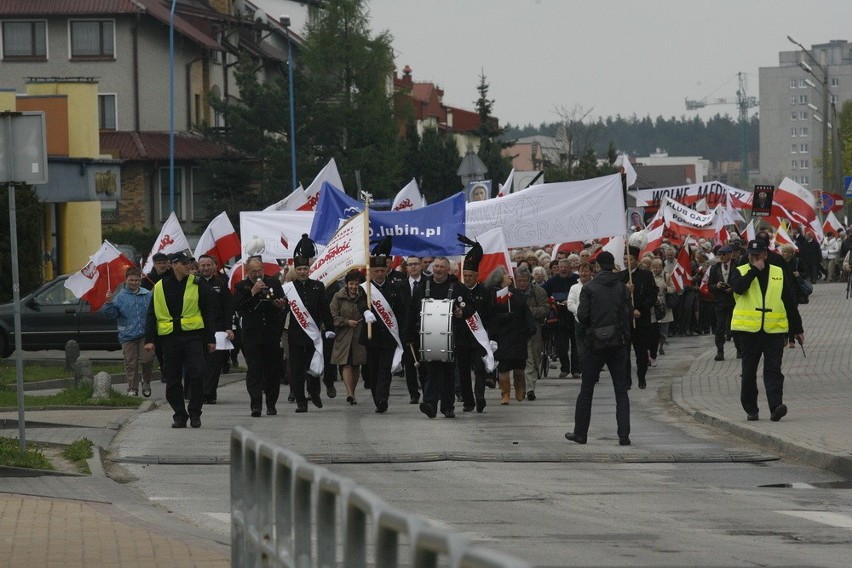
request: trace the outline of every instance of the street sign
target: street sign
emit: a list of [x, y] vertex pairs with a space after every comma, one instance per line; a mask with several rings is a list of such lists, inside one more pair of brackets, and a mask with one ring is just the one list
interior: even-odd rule
[[844, 182], [845, 196], [848, 197], [852, 197], [852, 192], [850, 192], [850, 188], [852, 188], [852, 176], [845, 176], [844, 178]]

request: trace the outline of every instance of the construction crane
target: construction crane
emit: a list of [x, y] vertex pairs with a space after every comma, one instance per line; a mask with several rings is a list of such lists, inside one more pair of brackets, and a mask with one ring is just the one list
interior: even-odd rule
[[744, 189], [748, 189], [749, 183], [748, 135], [748, 109], [758, 107], [758, 101], [756, 97], [747, 95], [747, 75], [743, 72], [738, 72], [739, 88], [736, 94], [736, 98], [720, 98], [710, 99], [706, 97], [700, 100], [685, 99], [686, 110], [695, 110], [703, 108], [709, 105], [736, 105], [739, 109], [739, 121], [741, 133], [741, 182]]

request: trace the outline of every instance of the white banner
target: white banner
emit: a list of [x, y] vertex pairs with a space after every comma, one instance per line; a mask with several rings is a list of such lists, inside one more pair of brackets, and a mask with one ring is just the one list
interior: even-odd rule
[[283, 289], [290, 308], [292, 317], [290, 325], [299, 325], [308, 337], [312, 340], [315, 350], [308, 368], [307, 373], [315, 377], [322, 377], [324, 370], [323, 341], [321, 332], [316, 322], [304, 304], [296, 289], [292, 281], [284, 284]]
[[734, 207], [747, 207], [751, 205], [752, 193], [718, 182], [705, 183], [629, 191], [628, 194], [636, 199], [636, 205], [640, 207], [658, 207], [662, 205], [663, 200], [667, 197], [672, 200], [687, 205], [693, 205], [701, 199], [706, 201], [708, 208], [714, 208], [720, 204], [727, 204]]
[[398, 320], [387, 300], [378, 288], [371, 282], [366, 282], [361, 284], [361, 288], [367, 291], [368, 284], [370, 288], [370, 295], [372, 306], [372, 311], [378, 315], [377, 320], [382, 322], [391, 334], [397, 344], [392, 360], [391, 373], [397, 373], [401, 368], [402, 363], [403, 347], [400, 337]]
[[[252, 212], [242, 211], [240, 215], [240, 233], [242, 249], [244, 253], [248, 244], [257, 239], [262, 239], [264, 243], [264, 252], [271, 257], [278, 259], [289, 259], [293, 257], [293, 250], [303, 234], [309, 233], [313, 222], [314, 211], [259, 211]], [[317, 245], [318, 252], [323, 249]]]
[[328, 285], [343, 276], [352, 269], [360, 269], [366, 267], [368, 251], [365, 236], [366, 229], [365, 212], [361, 213], [347, 220], [332, 237], [323, 253], [319, 255], [310, 268], [310, 277]]
[[686, 222], [697, 227], [704, 227], [712, 224], [715, 220], [718, 209], [714, 209], [712, 213], [701, 213], [669, 198], [665, 197], [663, 202], [664, 212], [664, 216], [667, 223], [676, 222]]
[[624, 216], [625, 209], [620, 174], [580, 181], [541, 184], [501, 198], [468, 203], [466, 207], [466, 235], [473, 239], [497, 226], [503, 227], [508, 247], [534, 246], [543, 244], [592, 239], [626, 233], [626, 228]]

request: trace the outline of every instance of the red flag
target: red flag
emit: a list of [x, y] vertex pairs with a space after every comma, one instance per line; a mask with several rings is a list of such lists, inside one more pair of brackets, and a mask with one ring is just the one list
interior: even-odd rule
[[843, 229], [843, 226], [834, 214], [833, 212], [829, 212], [826, 216], [825, 222], [822, 227], [824, 233], [832, 232], [836, 235], [839, 230]]
[[691, 266], [688, 251], [688, 247], [684, 246], [680, 251], [677, 258], [677, 263], [672, 273], [672, 282], [676, 292], [680, 292], [684, 290], [692, 284]]
[[133, 262], [122, 254], [108, 241], [104, 241], [100, 248], [90, 259], [89, 263], [80, 271], [69, 276], [64, 285], [68, 289], [77, 297], [88, 302], [92, 311], [98, 311], [106, 301], [106, 293], [115, 289], [124, 282], [126, 269], [135, 266]]
[[817, 219], [815, 208], [816, 200], [813, 194], [799, 184], [785, 177], [774, 192], [771, 212], [772, 216], [787, 218], [812, 230], [821, 239], [822, 234], [821, 227]]
[[509, 291], [509, 287], [507, 286], [503, 288], [496, 291], [496, 299], [497, 303], [502, 304], [506, 304], [513, 294]]
[[228, 260], [241, 254], [241, 243], [226, 212], [223, 212], [212, 220], [202, 235], [195, 249], [195, 257], [198, 258], [203, 255], [209, 255], [217, 259], [218, 265], [223, 266]]

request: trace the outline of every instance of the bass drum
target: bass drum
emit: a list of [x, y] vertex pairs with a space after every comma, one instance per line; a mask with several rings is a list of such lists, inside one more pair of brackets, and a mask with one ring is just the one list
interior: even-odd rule
[[420, 348], [421, 361], [428, 362], [440, 362], [449, 363], [453, 362], [452, 315], [454, 301], [449, 299], [427, 299], [422, 300], [421, 309]]

